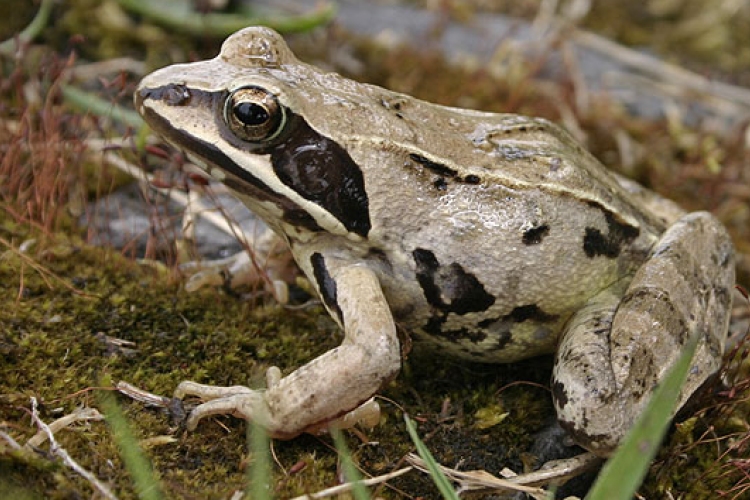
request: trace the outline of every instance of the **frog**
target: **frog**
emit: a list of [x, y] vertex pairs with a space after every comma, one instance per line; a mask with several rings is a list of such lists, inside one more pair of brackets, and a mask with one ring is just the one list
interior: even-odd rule
[[719, 220], [707, 211], [688, 212], [640, 185], [608, 170], [565, 130], [547, 119], [442, 106], [359, 81], [299, 61], [279, 34], [266, 27], [247, 27], [226, 38], [216, 58], [165, 67], [143, 77], [135, 93], [135, 107], [154, 131], [182, 151], [210, 178], [220, 181], [282, 238], [344, 336], [340, 344], [283, 376], [278, 367], [269, 368], [267, 388], [211, 386], [185, 380], [176, 388], [175, 397], [198, 396], [202, 401], [187, 418], [188, 430], [210, 415], [229, 414], [258, 423], [274, 438], [287, 439], [332, 425], [372, 404], [373, 396], [400, 371], [407, 349], [429, 349], [465, 362], [506, 363], [552, 354], [551, 394], [558, 421], [575, 442], [600, 457], [612, 454], [691, 337], [699, 344], [679, 396], [679, 408], [720, 366], [728, 328], [734, 280], [734, 252], [731, 238]]

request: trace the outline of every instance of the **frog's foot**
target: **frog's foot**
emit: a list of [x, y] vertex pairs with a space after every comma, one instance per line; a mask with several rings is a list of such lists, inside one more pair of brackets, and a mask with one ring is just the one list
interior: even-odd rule
[[611, 454], [647, 403], [654, 389], [678, 359], [683, 347], [692, 335], [699, 335], [699, 342], [688, 377], [681, 391], [678, 408], [719, 367], [730, 315], [734, 270], [731, 241], [722, 225], [708, 213], [692, 213], [683, 217], [667, 230], [651, 251], [650, 257], [638, 271], [623, 294], [622, 285], [616, 284], [595, 297], [569, 321], [557, 352], [552, 384], [553, 396], [560, 422], [579, 444], [600, 455]]
[[[209, 400], [192, 411], [187, 423], [189, 429], [193, 429], [202, 417], [217, 414], [230, 414], [254, 421], [264, 427], [272, 437], [290, 438], [310, 430], [318, 430], [334, 421], [339, 425], [349, 425], [352, 420], [360, 421], [363, 417], [350, 413], [372, 398], [382, 384], [396, 376], [401, 364], [401, 350], [394, 321], [376, 274], [366, 267], [339, 263], [334, 257], [328, 260], [321, 255], [316, 262], [317, 272], [328, 288], [335, 290], [335, 294], [324, 295], [326, 304], [346, 327], [346, 335], [341, 345], [321, 355], [283, 378], [277, 368], [269, 369], [267, 374], [268, 390], [258, 391], [242, 387], [216, 387], [187, 382], [180, 383], [174, 395], [178, 398], [188, 395], [196, 395]], [[375, 408], [370, 402], [364, 411], [367, 418], [372, 418]]]
[[287, 283], [294, 281], [295, 267], [291, 260], [291, 254], [287, 252], [273, 255], [263, 262], [262, 268], [253, 260], [248, 252], [242, 251], [226, 258], [206, 261], [193, 261], [180, 264], [180, 271], [189, 276], [184, 288], [189, 292], [195, 291], [204, 286], [224, 286], [230, 289], [236, 289], [244, 285], [255, 286], [263, 286], [264, 290], [270, 293], [282, 304], [287, 303], [289, 295]]
[[[300, 433], [321, 434], [332, 428], [347, 429], [359, 424], [373, 428], [380, 420], [380, 409], [377, 402], [371, 398], [352, 410], [339, 417], [309, 425], [299, 431], [291, 432], [275, 424], [264, 396], [266, 391], [255, 390], [242, 386], [215, 386], [200, 384], [190, 381], [184, 381], [179, 384], [174, 393], [175, 398], [182, 399], [186, 396], [196, 396], [206, 401], [192, 410], [186, 422], [186, 428], [191, 431], [195, 429], [201, 419], [214, 415], [229, 415], [253, 421], [265, 428], [272, 437], [281, 439], [294, 437]], [[270, 367], [267, 373], [268, 388], [276, 386], [281, 380], [281, 371], [276, 367]]]
[[191, 431], [195, 429], [201, 419], [214, 415], [222, 415], [229, 414], [237, 417], [256, 421], [263, 426], [268, 419], [268, 409], [263, 397], [263, 392], [242, 386], [214, 386], [201, 384], [190, 381], [184, 381], [179, 384], [174, 393], [175, 398], [182, 399], [187, 396], [195, 396], [207, 402], [201, 404], [192, 410], [186, 421], [186, 428]]

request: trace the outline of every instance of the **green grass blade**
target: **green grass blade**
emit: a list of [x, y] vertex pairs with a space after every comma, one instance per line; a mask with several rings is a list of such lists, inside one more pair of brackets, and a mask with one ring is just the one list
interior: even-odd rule
[[107, 117], [118, 122], [137, 128], [143, 127], [144, 123], [139, 114], [134, 111], [114, 104], [110, 101], [106, 100], [91, 92], [87, 92], [71, 85], [63, 85], [61, 89], [64, 98], [69, 104], [82, 111], [91, 113], [97, 116]]
[[334, 441], [334, 444], [341, 459], [342, 467], [347, 481], [352, 482], [352, 494], [356, 500], [369, 500], [370, 496], [368, 490], [362, 482], [362, 476], [354, 465], [352, 459], [341, 430], [332, 427], [330, 431]]
[[127, 422], [125, 416], [112, 393], [108, 391], [98, 391], [98, 400], [105, 416], [105, 420], [111, 429], [121, 457], [127, 470], [132, 478], [139, 499], [146, 500], [161, 500], [164, 496], [161, 487], [148, 459], [140, 447]]
[[[50, 15], [54, 6], [54, 0], [42, 0], [40, 7], [31, 23], [22, 31], [18, 35], [18, 41], [25, 43], [31, 42], [47, 25], [49, 21]], [[14, 37], [0, 43], [0, 53], [8, 55], [12, 55], [17, 47], [17, 41]]]
[[681, 388], [687, 376], [698, 341], [698, 335], [693, 335], [675, 364], [652, 395], [649, 403], [616, 452], [603, 468], [598, 478], [586, 498], [588, 500], [631, 500], [646, 474], [649, 466], [656, 453], [671, 420], [673, 410], [676, 405]]
[[272, 17], [256, 16], [239, 13], [203, 13], [192, 9], [192, 3], [185, 1], [165, 1], [155, 2], [151, 0], [117, 0], [120, 5], [126, 9], [138, 14], [151, 21], [179, 32], [197, 36], [206, 36], [225, 37], [247, 26], [260, 25], [269, 27], [283, 33], [307, 31], [330, 21], [335, 15], [336, 11], [335, 4], [331, 3], [322, 4], [311, 12], [298, 15], [280, 15]]
[[252, 422], [247, 427], [249, 445], [252, 455], [252, 461], [248, 469], [248, 486], [246, 490], [245, 498], [256, 500], [269, 500], [272, 498], [270, 482], [271, 478], [271, 460], [269, 447], [270, 441], [267, 433], [264, 428]]
[[432, 455], [418, 436], [414, 422], [404, 413], [404, 418], [408, 432], [414, 444], [419, 455], [425, 462], [430, 473], [432, 479], [444, 499], [449, 500], [459, 500], [459, 498], [447, 477], [442, 471]]

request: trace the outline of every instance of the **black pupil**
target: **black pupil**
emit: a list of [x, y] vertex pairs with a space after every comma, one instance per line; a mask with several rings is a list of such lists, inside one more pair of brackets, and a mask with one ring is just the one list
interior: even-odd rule
[[264, 124], [270, 119], [269, 114], [266, 108], [258, 104], [254, 103], [243, 102], [234, 107], [234, 115], [244, 124], [250, 126], [255, 126]]

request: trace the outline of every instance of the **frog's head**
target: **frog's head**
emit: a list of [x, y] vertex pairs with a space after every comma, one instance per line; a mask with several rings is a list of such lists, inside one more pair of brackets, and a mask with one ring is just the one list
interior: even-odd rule
[[371, 227], [367, 196], [361, 169], [346, 150], [336, 139], [313, 128], [310, 123], [311, 106], [325, 94], [317, 90], [326, 74], [298, 61], [279, 34], [267, 28], [252, 27], [236, 33], [226, 40], [219, 55], [211, 60], [167, 67], [144, 77], [135, 94], [136, 108], [152, 128], [176, 146], [185, 150], [206, 173], [226, 184], [252, 209], [273, 227], [285, 233], [298, 236], [323, 231], [356, 239], [366, 237]]

